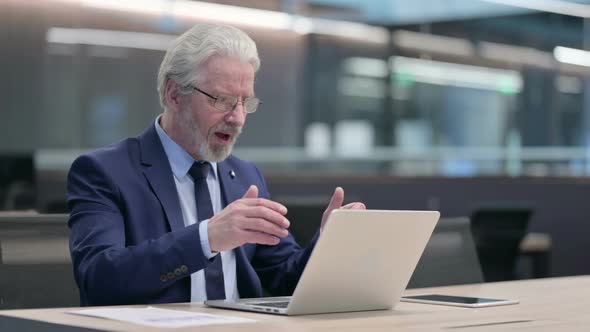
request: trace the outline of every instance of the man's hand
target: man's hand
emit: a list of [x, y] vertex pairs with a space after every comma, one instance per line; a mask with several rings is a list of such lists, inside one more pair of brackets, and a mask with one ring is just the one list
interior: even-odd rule
[[288, 234], [287, 229], [291, 223], [284, 217], [287, 212], [287, 208], [281, 204], [264, 198], [258, 198], [258, 188], [252, 184], [242, 198], [231, 203], [218, 214], [211, 218], [208, 225], [208, 230], [209, 242], [211, 250], [215, 252], [231, 250], [246, 243], [255, 243], [269, 245], [275, 245], [280, 242], [280, 238], [285, 238]]
[[329, 204], [324, 213], [323, 213], [321, 225], [321, 231], [323, 229], [329, 216], [333, 209], [366, 209], [366, 206], [361, 202], [355, 202], [347, 204], [342, 206], [344, 199], [344, 191], [341, 187], [337, 187], [334, 192]]

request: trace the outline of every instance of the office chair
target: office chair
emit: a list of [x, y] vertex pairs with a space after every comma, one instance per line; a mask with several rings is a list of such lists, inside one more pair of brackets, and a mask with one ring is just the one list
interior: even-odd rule
[[515, 267], [517, 258], [519, 254], [519, 246], [526, 232], [530, 218], [532, 214], [532, 210], [528, 208], [509, 208], [500, 207], [496, 208], [482, 208], [475, 211], [471, 217], [471, 227], [476, 248], [483, 272], [485, 282], [512, 280], [516, 279]]
[[413, 288], [443, 286], [462, 284], [479, 283], [483, 282], [483, 278], [471, 233], [469, 217], [459, 217], [457, 218], [441, 218], [436, 226], [430, 239], [411, 278], [407, 288]]

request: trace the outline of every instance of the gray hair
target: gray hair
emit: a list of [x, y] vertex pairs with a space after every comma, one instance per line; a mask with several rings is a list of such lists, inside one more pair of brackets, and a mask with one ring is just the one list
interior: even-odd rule
[[160, 104], [166, 111], [165, 98], [165, 89], [167, 81], [171, 79], [179, 85], [181, 94], [187, 94], [193, 91], [190, 85], [199, 83], [202, 78], [202, 66], [211, 56], [215, 55], [235, 57], [246, 63], [250, 63], [254, 68], [254, 72], [258, 71], [260, 64], [256, 44], [245, 32], [232, 26], [215, 24], [198, 24], [173, 41], [172, 45], [168, 49], [159, 69], [157, 81]]

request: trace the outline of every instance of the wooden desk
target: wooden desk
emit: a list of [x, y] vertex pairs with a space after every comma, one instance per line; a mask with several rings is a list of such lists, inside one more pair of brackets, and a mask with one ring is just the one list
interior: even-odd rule
[[[388, 331], [439, 331], [443, 330], [472, 331], [588, 331], [590, 327], [590, 276], [555, 278], [422, 289], [415, 289], [407, 293], [418, 293], [426, 291], [460, 295], [519, 299], [521, 304], [477, 309], [407, 303], [399, 303], [395, 310], [286, 317], [206, 308], [201, 304], [171, 304], [159, 306], [165, 308], [238, 316], [254, 319], [259, 322], [236, 325], [223, 325], [177, 329], [166, 329], [166, 331], [230, 331], [236, 330], [261, 332], [268, 331]], [[63, 312], [71, 309], [60, 308], [56, 309], [14, 310], [0, 311], [0, 330], [9, 327], [6, 316], [16, 317], [100, 330], [149, 332], [157, 329], [115, 321], [70, 315]], [[53, 329], [42, 327], [34, 330], [49, 331]]]

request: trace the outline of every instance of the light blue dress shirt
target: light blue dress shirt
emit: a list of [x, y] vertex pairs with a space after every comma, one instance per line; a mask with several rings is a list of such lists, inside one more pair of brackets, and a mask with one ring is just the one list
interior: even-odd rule
[[[160, 115], [155, 122], [155, 127], [166, 154], [172, 170], [181, 208], [185, 226], [191, 225], [198, 222], [193, 178], [188, 174], [189, 169], [195, 161], [184, 149], [171, 139], [159, 125]], [[239, 299], [237, 285], [235, 255], [232, 250], [220, 252], [222, 259], [222, 266], [224, 278], [225, 293], [227, 299]], [[218, 213], [222, 210], [221, 191], [217, 173], [217, 163], [211, 162], [211, 170], [207, 177], [207, 183], [211, 198], [214, 214]], [[206, 300], [206, 288], [204, 272], [205, 271], [201, 270], [191, 274], [191, 302], [198, 302]], [[208, 236], [208, 224], [209, 220], [203, 220], [199, 226], [199, 230], [203, 252], [207, 258], [213, 258], [215, 254], [211, 252]]]

